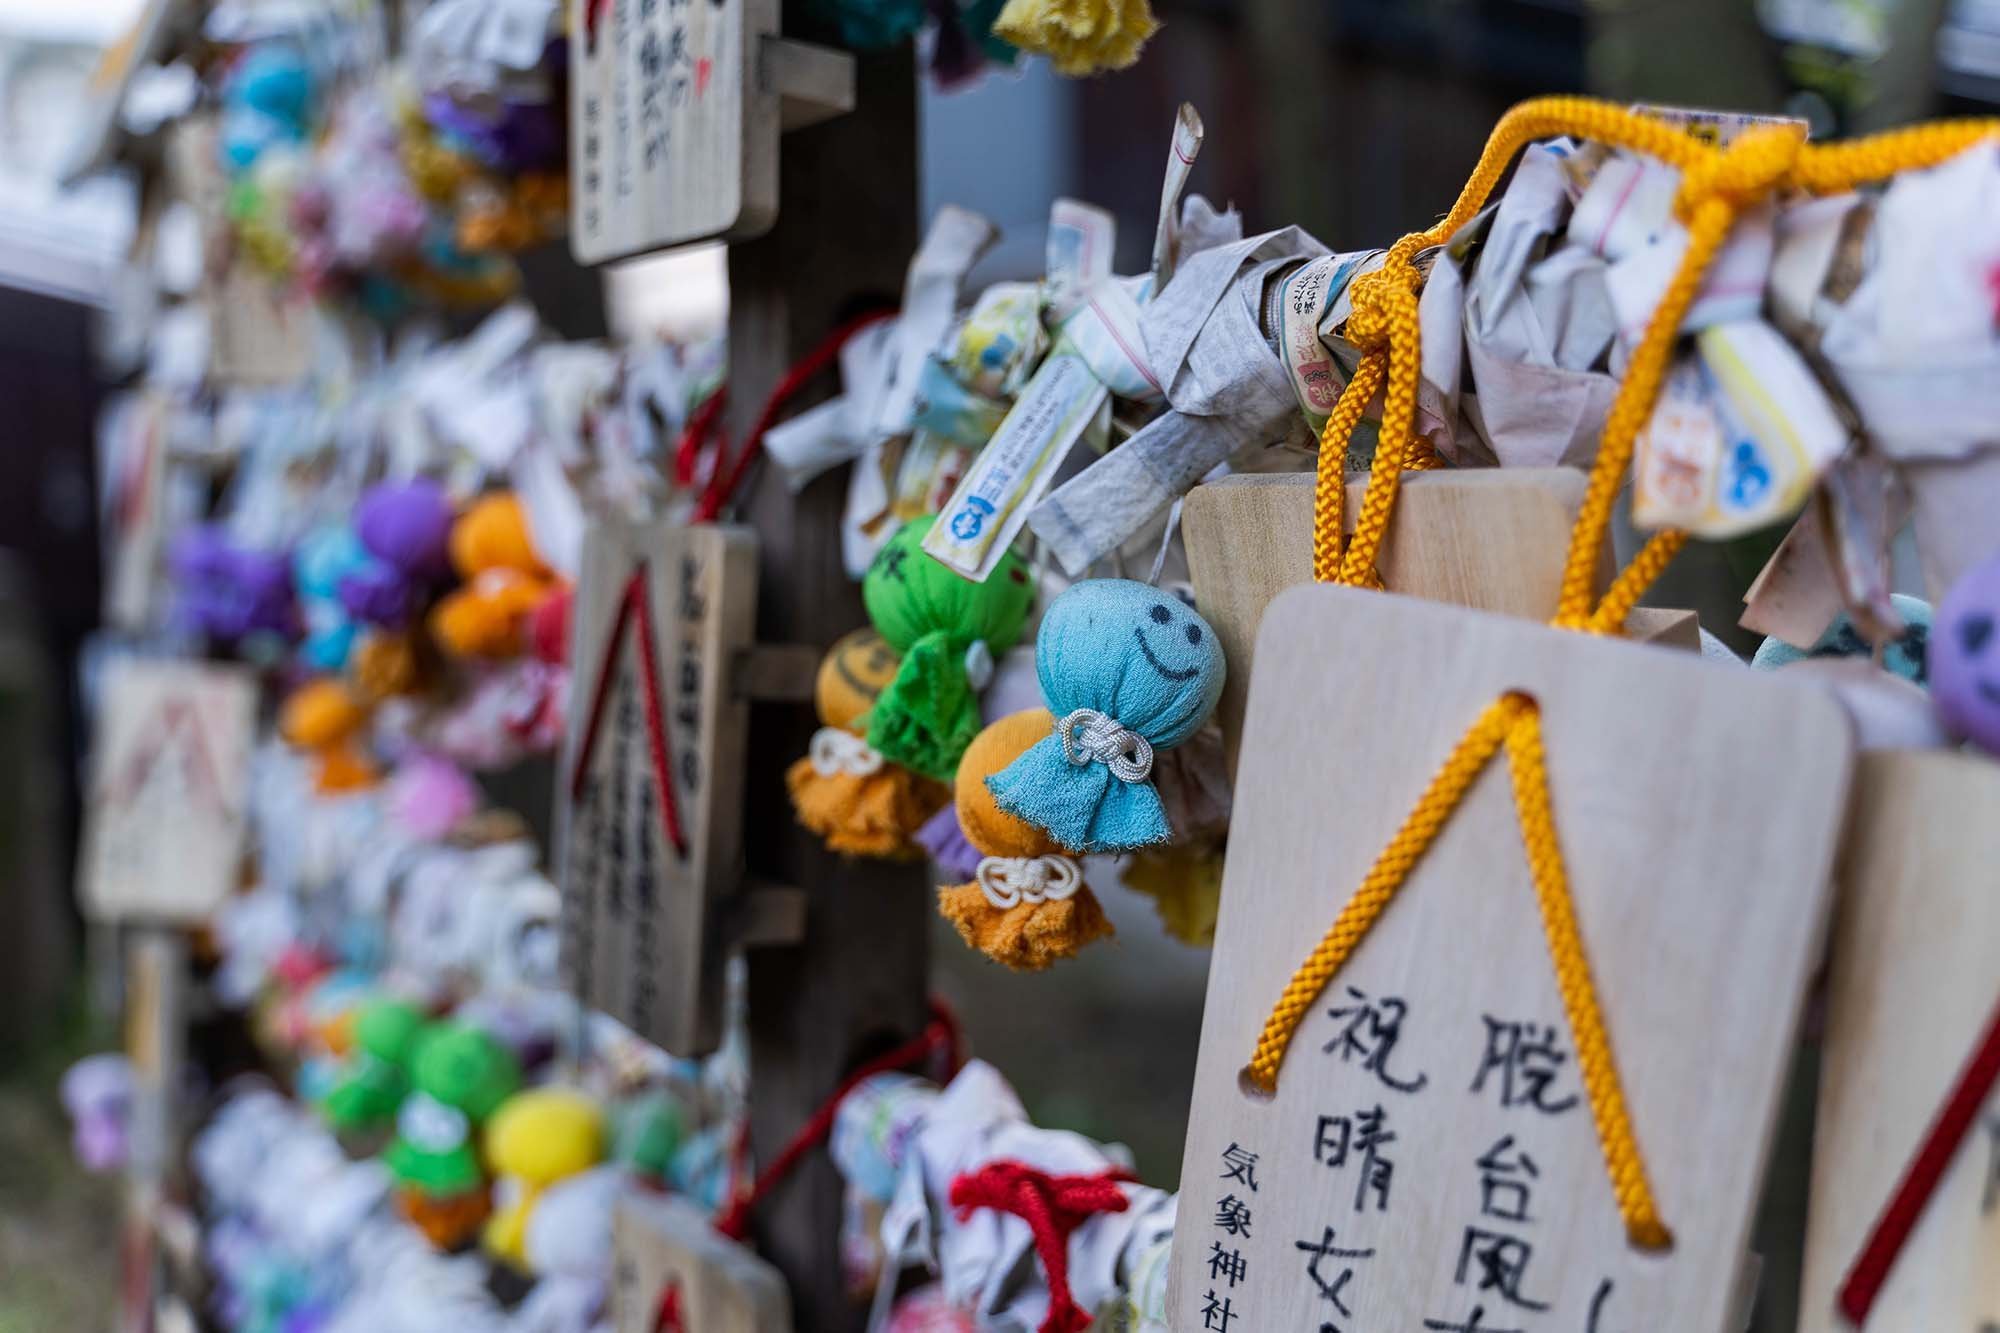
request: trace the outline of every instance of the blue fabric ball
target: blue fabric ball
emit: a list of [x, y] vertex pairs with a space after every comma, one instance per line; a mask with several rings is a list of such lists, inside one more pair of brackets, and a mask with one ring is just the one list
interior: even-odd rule
[[[1037, 670], [1046, 704], [1058, 720], [1081, 708], [1101, 713], [1161, 750], [1179, 744], [1197, 731], [1214, 710], [1225, 680], [1225, 659], [1213, 629], [1198, 613], [1168, 594], [1141, 582], [1114, 579], [1086, 581], [1072, 586], [1048, 607], [1037, 640]], [[1115, 852], [1167, 841], [1173, 834], [1151, 777], [1130, 783], [1118, 778], [1104, 762], [1072, 763], [1057, 736], [1052, 734], [987, 782], [999, 807], [1045, 829], [1059, 844], [1078, 852]]]

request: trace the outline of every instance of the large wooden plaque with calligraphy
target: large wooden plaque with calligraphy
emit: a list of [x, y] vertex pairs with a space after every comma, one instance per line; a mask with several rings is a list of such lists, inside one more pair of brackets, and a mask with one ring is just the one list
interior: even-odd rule
[[201, 922], [238, 886], [245, 837], [248, 773], [256, 714], [256, 685], [249, 672], [236, 667], [180, 661], [121, 659], [106, 663], [95, 741], [80, 872], [83, 903], [96, 916], [171, 924]]
[[564, 959], [577, 995], [673, 1053], [691, 1057], [711, 1052], [720, 1040], [724, 952], [715, 908], [740, 883], [742, 783], [748, 705], [731, 689], [730, 674], [755, 633], [756, 545], [750, 530], [722, 526], [636, 525], [601, 518], [588, 534], [572, 622], [572, 709], [557, 821], [562, 836]]
[[592, 264], [710, 237], [750, 237], [768, 228], [776, 215], [779, 96], [765, 87], [758, 67], [765, 40], [779, 34], [778, 0], [571, 0], [572, 249], [580, 262]]
[[[1312, 585], [1279, 594], [1259, 636], [1180, 1195], [1169, 1306], [1176, 1333], [1391, 1330], [1401, 1333], [1737, 1333], [1738, 1280], [1806, 982], [1819, 954], [1852, 748], [1844, 715], [1829, 696], [1675, 651], [1557, 631], [1517, 619], [1380, 593]], [[1243, 1092], [1238, 1080], [1273, 1004], [1475, 718], [1507, 690], [1539, 700], [1554, 818], [1581, 929], [1640, 1144], [1674, 1247], [1662, 1255], [1632, 1250], [1606, 1173], [1546, 943], [1503, 754], [1484, 770], [1371, 933], [1305, 1016], [1270, 1099]]]
[[706, 1215], [679, 1198], [631, 1192], [618, 1202], [613, 1223], [613, 1278], [610, 1295], [611, 1324], [616, 1333], [661, 1333], [672, 1328], [694, 1333], [792, 1333], [788, 1288], [778, 1271], [746, 1247], [719, 1235]]
[[[2000, 856], [2000, 766], [1983, 758], [1939, 752], [1885, 752], [1865, 756], [1859, 766], [1836, 915], [1801, 1307], [1800, 1333], [1825, 1333], [1854, 1328], [1837, 1312], [1838, 1293], [2000, 1005], [2000, 894], [1994, 891]], [[1988, 1095], [1883, 1283], [1863, 1329], [1871, 1333], [1981, 1333], [2000, 1326], [2000, 1096]]]

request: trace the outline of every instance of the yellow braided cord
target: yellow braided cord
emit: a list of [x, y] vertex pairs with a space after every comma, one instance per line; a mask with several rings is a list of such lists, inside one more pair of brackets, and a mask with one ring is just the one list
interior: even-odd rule
[[[1593, 608], [1594, 574], [1618, 491], [1704, 274], [1742, 211], [1782, 189], [1828, 193], [1935, 165], [2000, 132], [2000, 119], [1920, 126], [1842, 145], [1810, 147], [1792, 127], [1754, 126], [1720, 149], [1709, 147], [1671, 123], [1589, 99], [1560, 97], [1524, 102], [1502, 118], [1452, 211], [1431, 229], [1400, 239], [1380, 269], [1355, 280], [1347, 336], [1365, 355], [1322, 435], [1315, 499], [1315, 579], [1368, 585], [1404, 469], [1436, 465], [1426, 444], [1412, 437], [1420, 354], [1416, 254], [1447, 241], [1480, 210], [1520, 149], [1538, 139], [1569, 134], [1652, 156], [1683, 172], [1675, 211], [1688, 230], [1687, 250], [1634, 353], [1607, 420], [1572, 536], [1555, 621], [1556, 626], [1601, 634], [1618, 634], [1635, 604], [1688, 539], [1678, 529], [1657, 532]], [[1632, 1244], [1652, 1250], [1672, 1244], [1648, 1181], [1575, 916], [1549, 798], [1538, 711], [1532, 700], [1511, 693], [1488, 707], [1466, 733], [1327, 933], [1290, 980], [1264, 1026], [1242, 1080], [1250, 1089], [1273, 1094], [1286, 1052], [1306, 1014], [1383, 912], [1498, 746], [1507, 745], [1519, 819], [1551, 955], [1613, 1189]], [[1342, 543], [1343, 457], [1353, 428], [1378, 389], [1385, 391], [1381, 438], [1354, 538]]]
[[1278, 1071], [1295, 1032], [1314, 1002], [1382, 913], [1476, 777], [1499, 748], [1524, 703], [1518, 696], [1507, 696], [1490, 705], [1455, 748], [1315, 950], [1297, 970], [1265, 1024], [1253, 1056], [1241, 1075], [1248, 1086], [1266, 1093], [1275, 1092]]
[[1314, 577], [1317, 582], [1332, 582], [1338, 578], [1343, 550], [1346, 445], [1357, 423], [1382, 383], [1386, 354], [1378, 351], [1365, 355], [1342, 394], [1321, 435], [1316, 466], [1314, 513]]
[[1631, 1119], [1578, 925], [1552, 812], [1538, 707], [1519, 695], [1520, 705], [1505, 737], [1518, 817], [1561, 999], [1572, 1030], [1580, 1074], [1595, 1121], [1607, 1169], [1630, 1241], [1640, 1249], [1667, 1249], [1673, 1240], [1660, 1216]]

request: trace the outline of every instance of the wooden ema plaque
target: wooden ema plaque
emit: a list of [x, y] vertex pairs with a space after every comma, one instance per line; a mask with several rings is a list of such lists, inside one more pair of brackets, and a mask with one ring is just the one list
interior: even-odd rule
[[256, 685], [248, 671], [233, 666], [121, 658], [105, 665], [81, 864], [82, 901], [95, 917], [188, 925], [205, 920], [238, 885], [246, 827], [246, 797], [256, 711]]
[[778, 134], [854, 107], [854, 65], [846, 53], [780, 39], [779, 0], [573, 0], [570, 33], [572, 204], [572, 249], [579, 262], [593, 264], [709, 238], [746, 239], [768, 230], [778, 213]]
[[1943, 1146], [1948, 1162], [1875, 1295], [1864, 1323], [1843, 1317], [1841, 1298], [1875, 1230], [1991, 1024], [2000, 1001], [2000, 894], [1995, 893], [1995, 867], [2000, 865], [2000, 766], [1988, 759], [1942, 752], [1882, 752], [1863, 756], [1858, 769], [1834, 927], [1799, 1333], [1860, 1329], [1873, 1333], [1983, 1333], [2000, 1326], [2000, 1095], [1979, 1095], [1971, 1124], [1956, 1143]]
[[[1376, 592], [1313, 585], [1280, 594], [1260, 634], [1181, 1185], [1169, 1304], [1176, 1333], [1396, 1330], [1412, 1333], [1737, 1333], [1739, 1275], [1806, 982], [1817, 958], [1852, 749], [1844, 714], [1830, 697], [1777, 679], [1721, 669], [1684, 654]], [[1648, 1176], [1675, 1243], [1666, 1253], [1633, 1249], [1607, 1174], [1526, 857], [1504, 750], [1479, 775], [1372, 931], [1307, 1009], [1268, 1099], [1238, 1084], [1275, 1002], [1477, 717], [1515, 690], [1539, 701], [1554, 822], [1583, 944]]]
[[679, 1198], [630, 1191], [617, 1202], [613, 1223], [613, 1279], [610, 1296], [612, 1327], [619, 1333], [792, 1333], [789, 1293], [780, 1273], [750, 1250], [719, 1235], [702, 1213]]
[[[1546, 621], [1553, 615], [1571, 531], [1587, 482], [1576, 469], [1437, 469], [1406, 475], [1377, 563], [1386, 586], [1397, 593]], [[1254, 642], [1265, 608], [1282, 589], [1312, 582], [1313, 475], [1296, 473], [1234, 476], [1197, 487], [1188, 496], [1184, 517], [1186, 544], [1197, 603], [1216, 631], [1230, 666], [1218, 710], [1230, 765], [1237, 761]], [[1693, 613], [1639, 608], [1627, 625], [1633, 636], [1698, 650]], [[1351, 534], [1361, 509], [1367, 476], [1349, 476], [1343, 522]], [[1600, 572], [1600, 589], [1609, 575], [1608, 562]]]
[[678, 1056], [710, 1053], [720, 1041], [723, 955], [716, 906], [740, 884], [742, 782], [748, 706], [731, 689], [731, 672], [754, 636], [757, 544], [748, 529], [659, 523], [639, 526], [601, 518], [588, 533], [572, 624], [573, 713], [557, 816], [563, 839], [564, 957], [577, 996]]

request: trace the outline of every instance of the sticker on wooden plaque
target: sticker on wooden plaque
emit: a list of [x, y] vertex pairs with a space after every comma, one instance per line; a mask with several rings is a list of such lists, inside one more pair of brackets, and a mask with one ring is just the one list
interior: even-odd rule
[[711, 1052], [721, 1039], [723, 957], [714, 907], [740, 882], [742, 785], [748, 709], [731, 688], [731, 671], [755, 635], [756, 539], [747, 528], [599, 521], [588, 533], [572, 626], [573, 706], [557, 823], [563, 835], [564, 951], [567, 970], [579, 997], [675, 1054], [691, 1057]]
[[[1834, 926], [1799, 1332], [1981, 1333], [2000, 1326], [2000, 1098], [1989, 1074], [1981, 1092], [1974, 1058], [2000, 1019], [2000, 896], [1994, 892], [1994, 867], [2000, 864], [2000, 765], [1981, 757], [1943, 752], [1886, 752], [1864, 755], [1858, 768]], [[1902, 1183], [1928, 1148], [1942, 1173], [1911, 1197], [1918, 1208], [1901, 1245], [1877, 1248], [1876, 1237]], [[1970, 1117], [1955, 1134], [1939, 1133], [1939, 1121], [1960, 1086]], [[1887, 1265], [1872, 1280], [1867, 1255], [1873, 1249]]]
[[95, 917], [173, 924], [201, 922], [238, 886], [246, 828], [246, 803], [257, 699], [255, 681], [247, 670], [222, 665], [126, 658], [106, 663], [102, 682], [80, 874], [83, 903]]
[[619, 1199], [613, 1222], [612, 1328], [623, 1333], [792, 1333], [788, 1290], [780, 1273], [748, 1249], [718, 1234], [704, 1214], [679, 1198], [634, 1192]]
[[[1259, 636], [1180, 1195], [1168, 1309], [1179, 1333], [1341, 1329], [1434, 1333], [1735, 1333], [1749, 1230], [1806, 984], [1817, 958], [1851, 755], [1845, 716], [1829, 697], [1778, 679], [1718, 669], [1686, 654], [1545, 628], [1526, 621], [1380, 593], [1317, 585], [1280, 593]], [[1475, 720], [1509, 691], [1537, 700], [1556, 839], [1639, 1151], [1673, 1247], [1635, 1249], [1609, 1179], [1526, 856], [1504, 749], [1485, 766], [1372, 930], [1306, 1008], [1267, 1098], [1238, 1083], [1279, 997]]]

